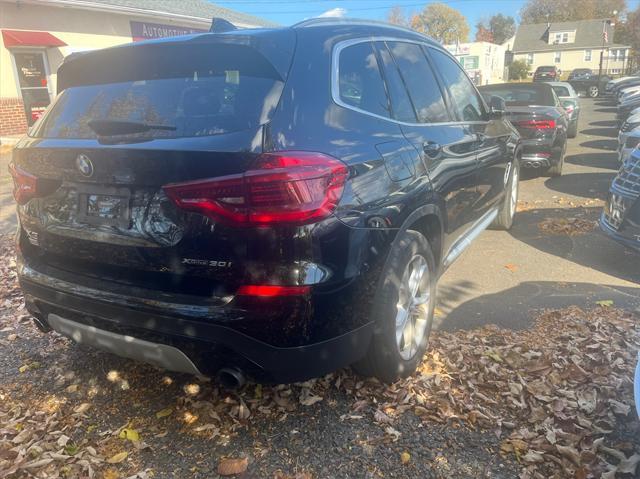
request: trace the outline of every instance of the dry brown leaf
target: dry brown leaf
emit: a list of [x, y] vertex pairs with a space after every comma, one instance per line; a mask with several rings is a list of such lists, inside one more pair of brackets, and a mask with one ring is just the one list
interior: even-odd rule
[[246, 471], [248, 467], [248, 458], [224, 458], [219, 461], [217, 469], [217, 473], [222, 476], [228, 476], [240, 474]]

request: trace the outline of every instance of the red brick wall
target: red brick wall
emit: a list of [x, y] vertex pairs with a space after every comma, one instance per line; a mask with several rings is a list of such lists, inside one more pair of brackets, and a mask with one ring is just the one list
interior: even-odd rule
[[17, 98], [0, 98], [0, 136], [21, 135], [26, 133], [28, 128], [23, 103], [21, 99]]

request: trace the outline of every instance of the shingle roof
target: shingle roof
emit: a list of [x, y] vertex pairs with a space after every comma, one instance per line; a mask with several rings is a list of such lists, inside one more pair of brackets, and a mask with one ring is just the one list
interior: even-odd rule
[[[518, 28], [515, 38], [513, 48], [514, 53], [542, 51], [556, 51], [591, 48], [601, 48], [603, 40], [603, 25], [605, 20], [599, 19], [594, 20], [587, 20], [567, 22], [552, 23], [548, 26], [546, 23], [536, 24], [521, 24]], [[548, 44], [548, 34], [561, 31], [576, 31], [575, 43], [553, 44]], [[615, 47], [621, 47], [624, 45], [618, 45], [613, 43], [614, 31], [614, 26], [607, 25], [608, 42], [604, 45], [608, 48]]]
[[248, 26], [265, 27], [277, 26], [277, 24], [261, 18], [225, 8], [205, 0], [81, 0], [76, 2], [67, 0], [66, 4], [73, 3], [77, 3], [78, 8], [87, 7], [98, 7], [101, 5], [112, 7], [123, 7], [129, 9], [135, 9], [143, 11], [158, 12], [201, 18], [204, 20], [211, 20], [213, 17], [222, 18], [238, 25]]

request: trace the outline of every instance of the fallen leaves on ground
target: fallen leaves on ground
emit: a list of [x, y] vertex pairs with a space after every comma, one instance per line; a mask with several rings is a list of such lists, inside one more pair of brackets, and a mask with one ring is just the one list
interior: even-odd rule
[[546, 234], [575, 236], [588, 233], [595, 229], [597, 225], [597, 221], [574, 217], [569, 218], [547, 218], [537, 224], [540, 231]]
[[[428, 353], [415, 375], [388, 386], [345, 370], [299, 384], [270, 386], [250, 384], [239, 391], [226, 391], [213, 382], [194, 379], [176, 392], [175, 404], [155, 403], [150, 397], [147, 417], [136, 419], [112, 430], [96, 425], [97, 409], [91, 405], [97, 386], [80, 385], [71, 389], [63, 380], [57, 393], [39, 391], [42, 397], [17, 392], [0, 383], [0, 477], [152, 477], [153, 471], [139, 467], [141, 450], [154, 447], [154, 442], [168, 435], [168, 427], [173, 424], [172, 434], [186, 434], [195, 439], [232, 446], [236, 437], [246, 433], [255, 419], [281, 421], [293, 414], [301, 420], [313, 421], [313, 414], [337, 397], [350, 403], [350, 412], [339, 419], [356, 427], [366, 421], [379, 427], [379, 440], [393, 444], [413, 431], [403, 429], [398, 418], [404, 414], [413, 414], [427, 427], [434, 424], [477, 429], [496, 436], [502, 457], [520, 463], [522, 479], [628, 477], [638, 472], [640, 445], [621, 441], [619, 432], [626, 423], [638, 421], [633, 403], [633, 371], [640, 342], [640, 328], [636, 317], [611, 305], [585, 311], [575, 307], [541, 313], [530, 330], [515, 331], [489, 326], [468, 331], [434, 332]], [[11, 263], [12, 248], [0, 240], [0, 346], [10, 333], [18, 337], [9, 344], [29, 340], [30, 328], [15, 283], [15, 263]], [[269, 448], [257, 447], [236, 457], [220, 459], [216, 466], [219, 474], [237, 474], [249, 468], [254, 459], [269, 456]], [[122, 380], [133, 386], [125, 392], [132, 402], [147, 393], [134, 379], [136, 367], [120, 372], [116, 381], [104, 379], [105, 385], [119, 391]], [[22, 386], [29, 385], [31, 375], [40, 375], [54, 367], [43, 361], [41, 367], [14, 374]], [[413, 463], [413, 451], [400, 449], [398, 465]], [[279, 477], [317, 477], [308, 472], [289, 476], [284, 471]], [[433, 468], [439, 468], [447, 458], [437, 454]]]
[[248, 458], [224, 458], [219, 462], [217, 470], [218, 474], [222, 476], [228, 476], [240, 474], [246, 471], [248, 466]]

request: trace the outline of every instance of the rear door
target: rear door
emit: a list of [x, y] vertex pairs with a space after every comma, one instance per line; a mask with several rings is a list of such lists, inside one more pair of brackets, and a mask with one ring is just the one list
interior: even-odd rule
[[407, 89], [410, 101], [401, 108], [402, 116], [398, 116], [404, 136], [414, 145], [416, 158], [425, 168], [434, 189], [446, 211], [445, 218], [445, 240], [444, 251], [448, 251], [452, 241], [462, 233], [473, 219], [470, 213], [471, 205], [476, 201], [475, 174], [476, 165], [475, 138], [468, 128], [452, 120], [442, 88], [435, 76], [421, 44], [402, 41], [377, 42], [381, 57], [387, 82], [391, 85], [390, 89]]
[[503, 119], [490, 119], [480, 95], [458, 62], [445, 53], [435, 49], [430, 49], [430, 55], [437, 71], [447, 86], [458, 119], [476, 139], [477, 169], [476, 186], [478, 195], [473, 205], [474, 215], [478, 217], [495, 206], [502, 197], [507, 177], [506, 173], [507, 165], [512, 161], [513, 153], [509, 148], [509, 138], [512, 133], [505, 123]]

